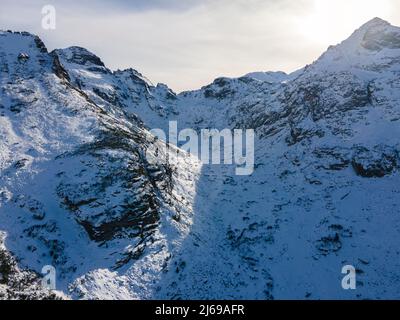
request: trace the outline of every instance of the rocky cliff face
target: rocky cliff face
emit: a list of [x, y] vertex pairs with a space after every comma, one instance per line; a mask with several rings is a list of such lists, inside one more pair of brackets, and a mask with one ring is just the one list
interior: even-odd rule
[[[112, 271], [125, 267], [151, 251], [145, 251], [149, 247], [165, 248], [161, 227], [169, 229], [168, 236], [179, 237], [185, 233], [190, 215], [190, 200], [192, 191], [190, 185], [195, 181], [197, 161], [188, 156], [182, 156], [178, 162], [179, 167], [162, 161], [147, 151], [150, 146], [161, 143], [145, 130], [140, 122], [129, 116], [116, 104], [88, 95], [72, 82], [69, 74], [61, 63], [56, 53], [49, 54], [43, 44], [38, 38], [26, 33], [7, 33], [0, 33], [1, 97], [1, 187], [0, 192], [1, 227], [7, 234], [4, 244], [21, 260], [21, 265], [39, 272], [44, 265], [53, 265], [58, 271], [60, 288], [66, 291], [73, 279], [100, 265]], [[89, 64], [98, 71], [107, 72], [100, 60], [82, 49], [70, 56], [78, 63]]]
[[[60, 290], [73, 298], [242, 298], [246, 299], [299, 298], [395, 298], [399, 293], [398, 233], [399, 229], [400, 107], [400, 29], [380, 19], [373, 19], [340, 44], [329, 48], [317, 61], [290, 75], [279, 73], [253, 73], [237, 79], [220, 78], [199, 90], [176, 94], [165, 85], [154, 85], [136, 70], [111, 71], [93, 54], [82, 48], [73, 47], [48, 53], [43, 43], [31, 34], [0, 33], [1, 124], [0, 159], [0, 229], [6, 232], [5, 246], [20, 260], [20, 266], [38, 272], [44, 264], [53, 264], [58, 270]], [[166, 130], [170, 120], [177, 121], [179, 128], [250, 128], [256, 130], [255, 171], [251, 176], [235, 176], [232, 166], [207, 166], [181, 151], [177, 163], [163, 163], [157, 155], [144, 156], [151, 145], [163, 143], [151, 136], [146, 129], [161, 128]], [[357, 291], [344, 291], [341, 287], [341, 267], [348, 263], [357, 267]]]

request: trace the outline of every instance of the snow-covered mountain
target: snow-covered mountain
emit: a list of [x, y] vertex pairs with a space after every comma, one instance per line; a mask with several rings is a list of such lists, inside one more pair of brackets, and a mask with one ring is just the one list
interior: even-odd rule
[[[89, 292], [91, 297], [129, 298], [144, 297], [148, 296], [147, 289], [138, 289], [158, 275], [166, 259], [189, 230], [192, 212], [191, 205], [200, 166], [197, 160], [183, 154], [175, 166], [159, 162], [157, 156], [149, 163], [148, 147], [159, 143], [133, 116], [128, 117], [119, 106], [109, 103], [98, 104], [84, 92], [71, 84], [70, 77], [55, 53], [48, 53], [42, 42], [31, 34], [2, 32], [0, 36], [1, 94], [0, 141], [1, 159], [1, 178], [0, 182], [1, 208], [1, 229], [6, 232], [5, 245], [19, 260], [21, 266], [40, 272], [44, 265], [52, 265], [57, 268], [58, 288], [67, 293], [69, 285], [73, 298], [86, 294], [80, 291], [88, 278], [102, 279], [103, 289], [94, 290], [101, 283], [88, 281], [88, 285], [95, 288]], [[137, 278], [142, 268], [153, 275]], [[134, 276], [131, 281], [126, 280], [130, 271]], [[141, 265], [132, 263], [141, 257]], [[91, 59], [82, 54], [82, 59]], [[156, 252], [158, 257], [151, 257]]]
[[[315, 62], [292, 74], [276, 73], [251, 73], [240, 78], [220, 78], [198, 90], [176, 94], [164, 84], [154, 85], [136, 70], [110, 71], [97, 56], [83, 48], [75, 47], [48, 52], [40, 39], [27, 33], [0, 32], [0, 229], [3, 233], [4, 261], [14, 261], [6, 249], [18, 260], [18, 272], [38, 273], [44, 265], [54, 265], [57, 271], [57, 289], [70, 298], [152, 299], [231, 298], [243, 299], [398, 298], [400, 294], [399, 276], [400, 184], [400, 29], [378, 18], [365, 24], [342, 43], [331, 47]], [[169, 121], [177, 121], [180, 128], [248, 128], [256, 130], [255, 171], [251, 176], [236, 176], [233, 165], [203, 165], [194, 157], [180, 151], [178, 163], [163, 163], [155, 153], [150, 163], [145, 155], [151, 146], [164, 144], [149, 133], [148, 129], [159, 128], [167, 130]], [[357, 290], [343, 290], [341, 270], [345, 264], [357, 267]], [[0, 280], [0, 297], [3, 289], [18, 296], [4, 275]], [[31, 292], [37, 278], [33, 276], [24, 290]]]

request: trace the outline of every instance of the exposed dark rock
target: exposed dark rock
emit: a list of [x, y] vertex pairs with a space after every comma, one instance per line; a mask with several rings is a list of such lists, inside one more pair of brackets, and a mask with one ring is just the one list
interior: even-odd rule
[[69, 83], [70, 79], [70, 78], [67, 71], [65, 69], [61, 64], [58, 56], [56, 52], [54, 50], [51, 54], [53, 58], [53, 70], [55, 73], [60, 79], [64, 79], [68, 81]]
[[370, 178], [377, 177], [383, 177], [392, 173], [398, 167], [399, 163], [399, 156], [397, 150], [393, 148], [385, 147], [377, 147], [372, 150], [370, 150], [364, 147], [357, 147], [352, 159], [352, 165], [357, 175], [364, 177]]
[[28, 54], [24, 53], [20, 53], [18, 56], [18, 60], [21, 62], [26, 62], [30, 58]]
[[48, 51], [45, 45], [41, 39], [37, 36], [35, 36], [34, 39], [36, 45], [38, 49], [39, 49], [41, 53], [48, 53]]
[[338, 233], [333, 234], [335, 235], [331, 235], [324, 237], [317, 241], [316, 247], [323, 255], [327, 255], [338, 251], [342, 248], [342, 243], [340, 239], [340, 237]]
[[19, 269], [15, 260], [8, 252], [0, 248], [0, 300], [60, 300], [60, 297], [54, 293], [42, 287], [40, 277], [34, 272], [27, 270], [21, 270]]

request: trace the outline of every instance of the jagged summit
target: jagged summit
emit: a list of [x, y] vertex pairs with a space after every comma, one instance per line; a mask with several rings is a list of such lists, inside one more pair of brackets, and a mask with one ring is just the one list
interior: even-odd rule
[[363, 25], [354, 32], [349, 38], [345, 40], [339, 45], [347, 49], [360, 50], [365, 49], [371, 51], [378, 51], [385, 48], [392, 49], [396, 49], [400, 48], [400, 28], [392, 25], [388, 22], [382, 19], [378, 18], [374, 18]]
[[321, 55], [321, 57], [310, 66], [306, 68], [311, 71], [320, 72], [321, 69], [332, 72], [345, 71], [352, 69], [364, 70], [364, 75], [368, 76], [366, 71], [372, 72], [381, 71], [382, 68], [395, 70], [399, 69], [398, 62], [400, 55], [400, 28], [392, 25], [388, 22], [379, 18], [374, 18], [363, 25], [355, 31], [345, 40], [334, 46], [330, 46], [326, 52]]
[[42, 40], [37, 36], [28, 32], [16, 32], [9, 30], [5, 31], [0, 31], [0, 43], [1, 45], [0, 50], [5, 53], [8, 52], [11, 54], [20, 51], [24, 51], [28, 52], [36, 51], [36, 53], [47, 53], [47, 49]]
[[37, 35], [31, 33], [26, 31], [21, 31], [5, 30], [0, 30], [0, 35], [4, 36], [9, 35], [19, 35], [26, 36], [37, 37]]
[[128, 69], [119, 70], [115, 71], [114, 74], [120, 77], [124, 77], [129, 78], [132, 80], [142, 82], [143, 84], [147, 84], [149, 86], [154, 86], [154, 84], [146, 77], [141, 73], [135, 69], [131, 68], [126, 68]]
[[59, 49], [53, 50], [62, 57], [68, 62], [70, 63], [74, 63], [82, 65], [88, 65], [86, 66], [92, 65], [96, 66], [105, 67], [105, 65], [99, 57], [85, 48], [77, 46], [73, 46], [63, 49]]
[[279, 71], [275, 72], [271, 71], [264, 72], [261, 71], [257, 72], [252, 72], [245, 75], [245, 77], [249, 77], [257, 80], [270, 82], [273, 83], [278, 82], [282, 82], [288, 79], [288, 74], [284, 73], [286, 72]]
[[365, 23], [360, 27], [361, 29], [366, 28], [368, 28], [380, 26], [390, 26], [391, 24], [387, 21], [378, 17], [376, 17], [372, 19]]
[[[269, 83], [284, 83], [290, 81], [303, 74], [307, 75], [311, 72], [331, 71], [335, 72], [340, 70], [345, 71], [351, 68], [372, 70], [383, 68], [397, 68], [397, 62], [400, 57], [400, 28], [392, 25], [388, 22], [378, 17], [375, 17], [364, 24], [352, 33], [347, 39], [336, 45], [331, 45], [314, 63], [289, 74], [281, 71], [252, 72], [245, 75], [246, 77]], [[370, 67], [364, 68], [369, 65]]]
[[[218, 78], [211, 84], [200, 89], [176, 95], [163, 85], [151, 86], [133, 69], [111, 72], [99, 58], [84, 48], [74, 47], [47, 53], [40, 39], [22, 34], [0, 33], [0, 294], [13, 290], [13, 278], [3, 284], [10, 272], [1, 267], [2, 263], [15, 261], [5, 250], [13, 254], [21, 270], [40, 272], [44, 265], [53, 265], [57, 271], [57, 288], [74, 299], [337, 299], [392, 299], [400, 295], [398, 250], [400, 177], [400, 51], [397, 47], [399, 29], [375, 18], [356, 31], [349, 39], [330, 49], [315, 63], [290, 75], [289, 81], [271, 83], [246, 77], [236, 78]], [[254, 149], [254, 173], [249, 177], [236, 176], [231, 165], [203, 165], [185, 152], [179, 152], [178, 162], [164, 161], [164, 144], [144, 128], [162, 128], [167, 133], [171, 121], [177, 121], [179, 129], [190, 128], [199, 133], [201, 129], [254, 129], [256, 134]], [[343, 290], [340, 285], [341, 267], [348, 263], [357, 268], [357, 290]], [[285, 76], [280, 73], [266, 73], [262, 75]]]

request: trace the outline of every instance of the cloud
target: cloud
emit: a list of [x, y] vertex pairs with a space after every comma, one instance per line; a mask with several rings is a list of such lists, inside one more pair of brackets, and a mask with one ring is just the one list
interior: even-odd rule
[[[315, 2], [324, 0], [196, 0], [100, 1], [96, 0], [76, 1], [21, 0], [17, 2], [10, 0], [2, 0], [2, 10], [0, 14], [0, 28], [7, 29], [25, 30], [38, 34], [45, 42], [50, 49], [75, 45], [83, 46], [99, 55], [105, 63], [113, 69], [132, 67], [137, 69], [155, 82], [164, 82], [177, 91], [197, 88], [210, 82], [218, 76], [239, 76], [252, 71], [281, 70], [289, 72], [301, 67], [317, 58], [328, 46], [346, 38], [358, 25], [361, 20], [368, 19], [368, 12], [383, 12], [373, 8], [380, 2], [368, 1], [361, 8], [365, 14], [352, 15], [347, 9], [351, 8], [355, 11], [360, 0], [335, 1], [319, 13]], [[57, 10], [57, 28], [54, 32], [41, 29], [41, 7], [45, 4], [53, 4]], [[400, 14], [385, 17], [393, 22], [400, 21]], [[396, 4], [396, 0], [381, 0], [389, 3]]]
[[[123, 10], [142, 11], [155, 10], [178, 11], [185, 11], [195, 7], [200, 6], [206, 4], [209, 0], [153, 0], [115, 0], [111, 2], [109, 1], [100, 1], [104, 6], [112, 10]], [[100, 2], [95, 0], [91, 0], [92, 4]]]

